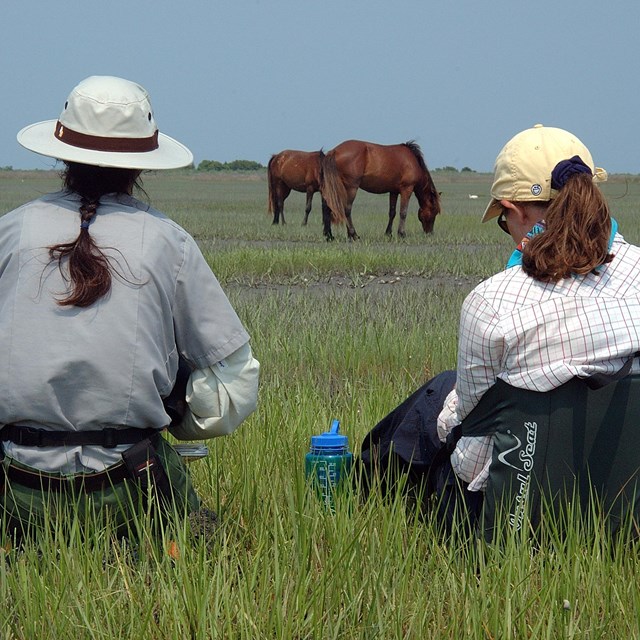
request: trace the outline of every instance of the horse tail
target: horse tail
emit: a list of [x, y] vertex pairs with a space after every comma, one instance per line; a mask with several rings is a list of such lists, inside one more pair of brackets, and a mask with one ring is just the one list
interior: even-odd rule
[[322, 184], [323, 165], [326, 155], [321, 147], [317, 152], [318, 156], [317, 163], [314, 167], [313, 176], [314, 181], [317, 185], [320, 191]]
[[413, 140], [403, 143], [412, 153], [416, 159], [423, 174], [420, 184], [421, 195], [423, 199], [429, 201], [433, 210], [440, 212], [440, 200], [439, 193], [436, 188], [423, 156], [420, 146]]
[[346, 218], [345, 209], [345, 203], [347, 199], [347, 193], [337, 168], [334, 155], [330, 153], [322, 158], [320, 180], [320, 191], [331, 212], [331, 221], [334, 223], [344, 222]]
[[271, 157], [268, 163], [267, 168], [268, 194], [268, 214], [272, 214], [275, 209], [275, 189], [274, 182], [275, 178], [273, 174], [273, 164], [276, 158], [277, 153], [271, 156]]

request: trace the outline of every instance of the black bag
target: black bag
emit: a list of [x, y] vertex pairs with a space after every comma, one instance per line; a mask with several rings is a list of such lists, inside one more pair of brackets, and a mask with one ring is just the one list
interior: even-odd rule
[[397, 482], [402, 478], [404, 491], [421, 500], [423, 508], [427, 510], [433, 495], [441, 496], [445, 493], [451, 493], [457, 483], [449, 462], [449, 457], [455, 442], [441, 443], [437, 433], [437, 419], [447, 395], [455, 387], [456, 371], [445, 371], [431, 379], [386, 416], [369, 432], [362, 443], [357, 466], [359, 482], [366, 496], [377, 482], [383, 495], [387, 495], [397, 486]]

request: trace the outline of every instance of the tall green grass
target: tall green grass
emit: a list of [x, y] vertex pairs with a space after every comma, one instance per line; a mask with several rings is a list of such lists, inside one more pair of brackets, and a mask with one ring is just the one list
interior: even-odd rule
[[[537, 547], [530, 538], [505, 529], [503, 545], [444, 538], [397, 492], [384, 501], [375, 491], [366, 501], [349, 492], [339, 498], [335, 514], [323, 511], [304, 479], [304, 459], [310, 436], [326, 429], [338, 417], [356, 455], [365, 433], [419, 385], [439, 371], [455, 367], [458, 315], [463, 298], [478, 281], [501, 269], [513, 246], [494, 224], [479, 224], [491, 177], [433, 174], [444, 204], [432, 237], [423, 235], [412, 201], [405, 240], [385, 239], [387, 197], [359, 193], [352, 213], [361, 241], [349, 243], [343, 227], [334, 228], [335, 242], [326, 244], [322, 236], [317, 195], [308, 227], [301, 226], [305, 197], [294, 193], [285, 204], [286, 226], [273, 226], [267, 213], [265, 176], [208, 176], [180, 172], [144, 178], [150, 202], [183, 224], [197, 239], [251, 335], [253, 348], [262, 365], [259, 408], [234, 435], [209, 442], [210, 456], [189, 466], [203, 503], [220, 514], [221, 528], [208, 540], [192, 541], [182, 525], [171, 533], [180, 555], [166, 553], [169, 539], [151, 540], [136, 548], [117, 542], [107, 526], [71, 526], [71, 533], [55, 529], [22, 550], [0, 550], [0, 637], [7, 638], [478, 638], [640, 638], [637, 546], [603, 536], [598, 519], [586, 526], [574, 517], [566, 537], [554, 536], [552, 522], [547, 543]], [[605, 185], [622, 232], [630, 241], [640, 241], [640, 186], [636, 177], [622, 177]], [[5, 211], [58, 185], [57, 176], [40, 172], [0, 173], [0, 211]], [[73, 523], [74, 513], [62, 516]]]

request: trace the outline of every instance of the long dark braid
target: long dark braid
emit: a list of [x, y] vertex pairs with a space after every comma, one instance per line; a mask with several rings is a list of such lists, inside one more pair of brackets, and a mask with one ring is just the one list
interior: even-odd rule
[[63, 175], [64, 185], [68, 190], [78, 193], [81, 197], [80, 214], [80, 231], [78, 237], [70, 242], [53, 245], [48, 248], [51, 260], [55, 261], [69, 284], [69, 290], [66, 296], [58, 300], [58, 305], [67, 306], [87, 307], [109, 293], [112, 283], [112, 266], [108, 255], [94, 241], [90, 233], [89, 228], [95, 218], [101, 196], [107, 193], [119, 193], [130, 194], [140, 175], [138, 170], [104, 168], [72, 163], [68, 163]]

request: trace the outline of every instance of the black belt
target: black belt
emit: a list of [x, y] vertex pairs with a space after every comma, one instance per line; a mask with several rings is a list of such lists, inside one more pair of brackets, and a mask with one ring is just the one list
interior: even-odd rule
[[19, 445], [39, 447], [54, 446], [68, 446], [95, 445], [110, 448], [123, 444], [135, 444], [147, 438], [152, 438], [160, 433], [160, 430], [151, 428], [118, 428], [110, 427], [99, 430], [79, 431], [53, 431], [37, 428], [18, 425], [6, 425], [0, 431], [0, 441], [10, 441]]
[[104, 471], [90, 474], [78, 474], [67, 476], [63, 476], [59, 474], [50, 474], [43, 472], [34, 472], [27, 470], [12, 463], [6, 466], [4, 471], [7, 480], [35, 490], [62, 492], [66, 491], [79, 493], [80, 492], [89, 493], [110, 488], [131, 477], [124, 462], [121, 462]]

